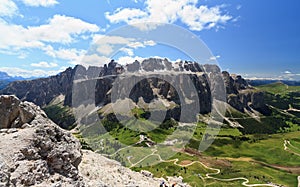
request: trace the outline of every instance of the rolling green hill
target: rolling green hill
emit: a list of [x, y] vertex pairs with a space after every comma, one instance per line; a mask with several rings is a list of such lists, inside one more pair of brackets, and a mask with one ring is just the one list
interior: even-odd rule
[[289, 86], [281, 82], [275, 82], [277, 83], [273, 83], [265, 85], [257, 86], [257, 88], [263, 91], [268, 92], [274, 94], [278, 94], [283, 95], [293, 92], [300, 92], [300, 86]]

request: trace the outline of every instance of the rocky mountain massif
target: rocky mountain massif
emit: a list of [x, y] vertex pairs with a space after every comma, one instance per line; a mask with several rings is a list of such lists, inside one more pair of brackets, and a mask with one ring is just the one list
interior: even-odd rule
[[[127, 168], [125, 168], [115, 161], [110, 160], [98, 154], [88, 151], [81, 151], [79, 141], [68, 132], [62, 129], [52, 122], [40, 108], [32, 103], [26, 102], [22, 102], [14, 96], [2, 95], [0, 99], [0, 186], [51, 186], [55, 187], [62, 186], [68, 186], [72, 187], [77, 186], [97, 186], [101, 187], [108, 186], [158, 186], [164, 179], [153, 178], [149, 173], [143, 173], [134, 172]], [[180, 182], [180, 178], [170, 178], [170, 184], [175, 181], [182, 186], [188, 186]]]
[[[65, 96], [64, 103], [65, 106], [72, 106], [72, 96], [74, 96], [73, 89], [77, 87], [73, 85], [73, 81], [80, 80], [77, 86], [85, 93], [80, 93], [85, 101], [92, 100], [97, 105], [105, 105], [111, 102], [111, 91], [113, 83], [119, 75], [123, 75], [124, 73], [137, 75], [140, 74], [144, 75], [148, 73], [158, 75], [162, 78], [149, 78], [141, 80], [137, 77], [131, 76], [128, 80], [122, 80], [124, 84], [133, 85], [133, 90], [128, 90], [125, 88], [118, 93], [122, 97], [128, 97], [136, 103], [141, 96], [146, 104], [156, 98], [166, 99], [168, 102], [172, 101], [178, 104], [183, 101], [179, 100], [178, 90], [185, 90], [185, 86], [191, 86], [187, 83], [185, 78], [179, 76], [174, 80], [178, 87], [176, 89], [169, 83], [161, 79], [168, 79], [167, 74], [183, 73], [190, 77], [198, 95], [200, 108], [200, 113], [207, 113], [211, 111], [211, 104], [213, 96], [213, 83], [209, 82], [208, 76], [221, 75], [217, 80], [219, 85], [223, 83], [226, 91], [226, 100], [232, 107], [239, 111], [250, 110], [254, 109], [262, 112], [266, 112], [263, 97], [263, 93], [252, 88], [241, 76], [231, 75], [227, 71], [221, 72], [219, 67], [215, 65], [201, 65], [197, 63], [184, 61], [172, 63], [165, 59], [150, 58], [140, 62], [136, 61], [130, 64], [122, 66], [112, 60], [110, 63], [106, 64], [102, 67], [90, 67], [87, 69], [80, 65], [67, 69], [63, 72], [57, 75], [46, 78], [29, 81], [21, 81], [13, 82], [4, 89], [0, 91], [1, 94], [14, 94], [22, 100], [33, 102], [39, 106], [46, 106], [54, 99], [61, 95]], [[127, 92], [131, 95], [126, 96]], [[136, 83], [134, 86], [132, 82]]]

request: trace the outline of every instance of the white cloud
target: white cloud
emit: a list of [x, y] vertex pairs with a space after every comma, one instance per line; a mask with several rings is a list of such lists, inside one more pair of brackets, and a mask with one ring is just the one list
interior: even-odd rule
[[209, 61], [215, 61], [221, 57], [220, 55], [216, 55], [218, 56], [213, 56], [209, 58]]
[[289, 71], [284, 71], [284, 74], [293, 74]]
[[130, 56], [134, 56], [134, 54], [133, 49], [126, 48], [122, 48], [121, 51], [125, 52], [126, 54]]
[[55, 75], [65, 70], [66, 68], [67, 67], [62, 67], [58, 69], [53, 71], [49, 71], [38, 69], [30, 70], [14, 67], [0, 67], [0, 71], [2, 71], [6, 72], [11, 76], [21, 76], [25, 78], [36, 77], [47, 77], [53, 75]]
[[56, 50], [51, 46], [48, 45], [45, 49], [44, 47], [45, 53], [54, 58], [57, 58], [65, 60], [73, 60], [83, 56], [86, 52], [85, 50], [80, 50], [73, 48], [69, 48], [63, 49], [65, 48], [61, 48], [57, 50]]
[[82, 59], [80, 63], [76, 63], [79, 64], [80, 64], [86, 67], [91, 66], [103, 66], [103, 65], [108, 63], [112, 60], [111, 59], [105, 56], [100, 56], [96, 54], [91, 54], [93, 55], [85, 55]]
[[262, 75], [243, 75], [243, 77], [251, 80], [267, 80], [265, 79], [270, 80], [300, 80], [300, 73], [293, 73], [289, 71], [284, 71], [286, 72], [281, 72], [281, 74]]
[[240, 10], [242, 7], [242, 5], [237, 5], [236, 8], [238, 10]]
[[102, 55], [109, 56], [114, 55], [112, 54], [118, 50], [122, 51], [126, 53], [130, 56], [134, 56], [133, 49], [144, 48], [148, 46], [153, 46], [157, 44], [152, 40], [143, 41], [133, 38], [128, 38], [119, 36], [115, 36], [101, 35], [98, 34], [93, 37], [93, 44], [97, 47], [96, 51]]
[[123, 9], [119, 8], [112, 14], [111, 14], [107, 12], [105, 14], [106, 18], [112, 23], [117, 23], [121, 20], [128, 23], [133, 23], [135, 19], [136, 20], [141, 19], [147, 16], [147, 13], [139, 9], [129, 8], [127, 8]]
[[56, 67], [59, 65], [55, 63], [50, 63], [43, 61], [42, 62], [36, 63], [31, 63], [31, 66], [35, 67], [44, 68], [51, 68]]
[[55, 5], [59, 3], [58, 1], [54, 0], [22, 0], [23, 3], [28, 6], [39, 7], [39, 6], [46, 7], [50, 7]]
[[227, 15], [222, 15], [222, 13], [219, 6], [208, 8], [207, 6], [203, 6], [197, 7], [193, 5], [186, 5], [179, 13], [179, 14], [183, 23], [187, 24], [191, 30], [202, 31], [200, 30], [206, 29], [210, 29], [216, 27], [216, 28], [220, 27], [217, 25], [221, 24], [224, 24], [231, 19], [231, 16]]
[[67, 60], [69, 64], [80, 64], [82, 60], [82, 59], [85, 55], [86, 54], [86, 50], [81, 50], [73, 48], [61, 48], [57, 50], [56, 50], [51, 46], [49, 45], [43, 48], [46, 54], [54, 58], [63, 60]]
[[129, 56], [125, 56], [121, 57], [115, 61], [118, 62], [120, 64], [124, 65], [132, 63], [136, 60], [139, 60], [137, 61], [142, 62], [145, 58], [137, 56], [133, 57]]
[[99, 31], [99, 27], [97, 25], [88, 23], [81, 20], [73, 17], [69, 17], [62, 15], [54, 15], [54, 17], [50, 19], [48, 24], [43, 25], [36, 27], [30, 27], [29, 26], [28, 31], [34, 39], [38, 39], [42, 41], [48, 42], [52, 42], [68, 44], [69, 43], [74, 42], [74, 37], [87, 32], [97, 32]]
[[285, 70], [281, 76], [278, 76], [282, 79], [287, 80], [299, 80], [300, 78], [300, 73], [294, 73], [290, 71], [286, 70], [286, 72]]
[[18, 8], [15, 3], [11, 0], [1, 0], [0, 7], [0, 16], [6, 16], [11, 17], [15, 15], [17, 13], [18, 9]]
[[11, 24], [7, 22], [0, 18], [0, 49], [4, 50], [13, 51], [19, 51], [20, 49], [37, 48], [45, 48], [45, 42], [54, 43], [65, 44], [69, 44], [76, 41], [79, 36], [86, 33], [91, 33], [98, 32], [99, 28], [97, 25], [88, 23], [76, 18], [64, 16], [65, 15], [55, 15], [46, 24], [38, 26], [24, 27], [21, 25]]
[[183, 23], [187, 25], [191, 30], [200, 31], [204, 29], [219, 28], [221, 24], [225, 24], [233, 18], [226, 14], [221, 11], [222, 6], [209, 7], [205, 5], [197, 6], [198, 0], [166, 0], [162, 1], [154, 0], [145, 0], [145, 6], [146, 6], [143, 10], [134, 8], [118, 8], [114, 13], [106, 12], [105, 14], [106, 18], [112, 23], [127, 22], [125, 23], [131, 24], [144, 23], [141, 25], [135, 25], [143, 29], [151, 29], [144, 25], [149, 22], [156, 23], [173, 23], [179, 20]]
[[149, 41], [144, 41], [144, 45], [147, 46], [155, 46], [156, 44], [157, 43], [152, 40], [147, 40]]
[[115, 36], [105, 35], [97, 34], [95, 35], [94, 35], [93, 39], [93, 43], [98, 44], [127, 44], [135, 40], [136, 39], [131, 38], [127, 38], [119, 36]]
[[101, 54], [108, 56], [114, 51], [113, 46], [111, 45], [105, 44], [100, 45], [98, 46], [97, 51]]

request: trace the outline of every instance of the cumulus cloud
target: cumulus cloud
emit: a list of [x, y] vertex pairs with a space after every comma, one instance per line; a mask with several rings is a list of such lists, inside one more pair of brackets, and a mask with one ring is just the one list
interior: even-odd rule
[[11, 0], [1, 0], [0, 7], [0, 16], [6, 16], [11, 17], [15, 15], [17, 13], [18, 9], [18, 8], [15, 3]]
[[134, 56], [134, 54], [133, 49], [126, 48], [122, 48], [121, 51], [123, 51], [125, 53], [130, 56]]
[[137, 20], [142, 19], [148, 15], [147, 13], [139, 9], [133, 8], [127, 8], [123, 9], [119, 8], [112, 14], [111, 14], [107, 12], [105, 14], [106, 18], [112, 23], [117, 23], [121, 21], [128, 22], [126, 23], [134, 22], [134, 20]]
[[56, 63], [50, 63], [43, 61], [42, 61], [38, 63], [31, 63], [31, 66], [35, 67], [44, 68], [51, 68], [56, 67], [59, 65]]
[[80, 64], [80, 63], [82, 59], [86, 53], [86, 50], [81, 50], [73, 48], [61, 48], [56, 50], [51, 46], [49, 45], [43, 48], [46, 54], [54, 58], [59, 59], [66, 60], [71, 64]]
[[124, 56], [119, 58], [116, 60], [119, 64], [120, 64], [124, 65], [132, 63], [136, 60], [140, 62], [142, 62], [145, 58], [137, 56], [134, 57], [130, 56]]
[[134, 56], [133, 49], [144, 48], [148, 46], [154, 46], [156, 45], [155, 41], [151, 40], [142, 41], [138, 39], [134, 38], [129, 38], [120, 36], [116, 36], [102, 35], [98, 34], [93, 37], [93, 44], [97, 47], [96, 51], [102, 55], [109, 56], [113, 55], [118, 50], [122, 51], [126, 53], [130, 56]]
[[40, 69], [29, 70], [16, 67], [0, 67], [0, 71], [3, 71], [7, 73], [11, 76], [21, 76], [25, 78], [38, 77], [47, 77], [53, 75], [55, 75], [65, 70], [67, 68], [65, 67], [60, 67], [59, 69], [55, 70], [48, 71]]
[[21, 25], [11, 24], [0, 18], [0, 50], [17, 51], [21, 49], [36, 48], [41, 48], [45, 47], [45, 42], [52, 43], [69, 44], [75, 42], [77, 38], [81, 35], [85, 33], [91, 33], [98, 32], [99, 28], [97, 25], [88, 23], [76, 18], [62, 15], [54, 15], [47, 23], [39, 26], [34, 26], [24, 27]]
[[215, 61], [221, 57], [220, 55], [216, 55], [218, 56], [213, 56], [209, 58], [209, 61]]
[[29, 26], [28, 31], [34, 39], [37, 39], [42, 41], [68, 44], [69, 43], [74, 42], [74, 37], [87, 32], [97, 32], [99, 31], [99, 27], [97, 25], [88, 23], [76, 18], [62, 15], [55, 15], [50, 19], [48, 24], [43, 25], [36, 27], [30, 27]]
[[284, 71], [284, 74], [293, 74], [291, 72], [287, 70], [288, 71]]
[[54, 0], [22, 0], [23, 3], [27, 6], [40, 7], [38, 6], [45, 7], [50, 7], [55, 5], [59, 3], [58, 1]]
[[[200, 31], [204, 29], [218, 28], [222, 25], [226, 23], [233, 18], [222, 11], [222, 6], [217, 6], [209, 7], [205, 5], [198, 5], [198, 0], [166, 0], [162, 1], [154, 0], [145, 0], [145, 9], [129, 8], [119, 8], [113, 12], [106, 12], [105, 15], [108, 20], [112, 23], [116, 23], [123, 22], [130, 24], [145, 23], [153, 22], [154, 23], [173, 23], [179, 20], [183, 23], [187, 25], [191, 30]], [[141, 29], [146, 29], [148, 28], [141, 27]], [[139, 27], [143, 25], [139, 25], [137, 25]]]
[[89, 54], [91, 55], [86, 55], [84, 56], [79, 64], [80, 64], [86, 67], [91, 66], [103, 66], [103, 65], [108, 63], [112, 60], [111, 59], [105, 56], [101, 56], [96, 54]]

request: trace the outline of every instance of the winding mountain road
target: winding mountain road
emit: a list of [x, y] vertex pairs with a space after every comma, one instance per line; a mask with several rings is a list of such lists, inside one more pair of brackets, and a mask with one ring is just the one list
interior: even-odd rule
[[[248, 187], [267, 186], [274, 187], [278, 187], [278, 185], [270, 183], [266, 184], [247, 184], [250, 182], [249, 179], [242, 177], [230, 178], [226, 179], [214, 177], [213, 176], [220, 174], [221, 170], [220, 169], [208, 167], [208, 166], [199, 161], [194, 161], [190, 163], [184, 164], [180, 164], [178, 163], [179, 159], [178, 158], [170, 160], [163, 160], [160, 155], [156, 153], [157, 151], [156, 146], [153, 147], [152, 153], [139, 160], [138, 162], [132, 163], [130, 159], [133, 157], [127, 157], [127, 159], [131, 166], [129, 168], [136, 166], [141, 163], [148, 158], [152, 156], [157, 156], [159, 160], [157, 161], [160, 162], [173, 162], [174, 165], [181, 167], [188, 167], [196, 163], [198, 163], [200, 164], [207, 169], [215, 171], [214, 173], [207, 173], [204, 178], [209, 179], [217, 180], [218, 181], [229, 182], [234, 181], [241, 180], [244, 182], [240, 183], [244, 186]], [[300, 154], [296, 153], [291, 150], [290, 150], [288, 146], [294, 146], [288, 140], [284, 140], [283, 147], [285, 151], [288, 151], [293, 153], [296, 155], [300, 156]], [[298, 187], [300, 187], [300, 176], [298, 176]], [[121, 150], [119, 150], [114, 153], [109, 156], [112, 156], [119, 152]], [[128, 146], [123, 148], [122, 149], [122, 150], [128, 148], [132, 146]]]

